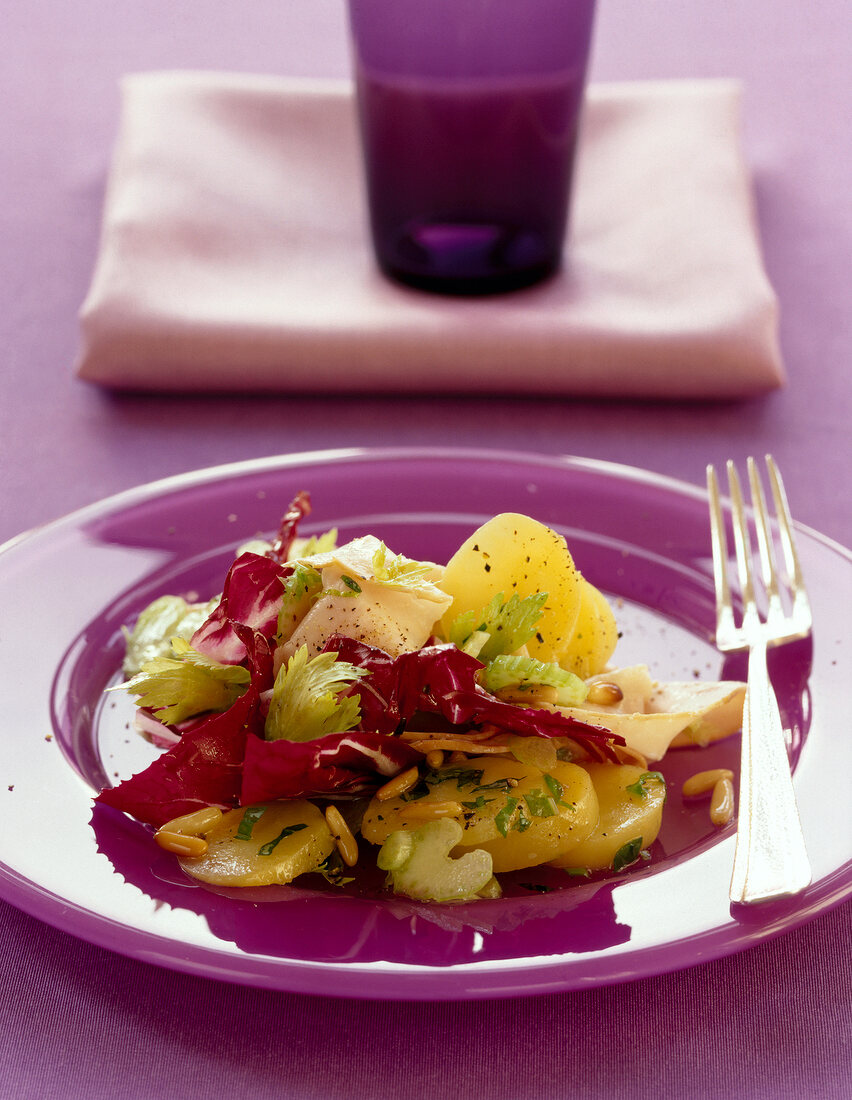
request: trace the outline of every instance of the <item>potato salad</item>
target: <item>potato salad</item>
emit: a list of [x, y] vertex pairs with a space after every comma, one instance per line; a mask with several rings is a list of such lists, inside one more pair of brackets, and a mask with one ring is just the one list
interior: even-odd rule
[[744, 688], [740, 683], [659, 683], [646, 666], [619, 667], [615, 658], [619, 633], [613, 605], [577, 570], [564, 537], [529, 516], [505, 512], [484, 523], [442, 564], [405, 557], [370, 533], [339, 545], [336, 531], [302, 539], [298, 528], [310, 511], [310, 497], [301, 492], [287, 510], [275, 539], [248, 543], [238, 551], [219, 592], [204, 604], [166, 594], [144, 609], [126, 634], [125, 689], [136, 699], [138, 728], [161, 752], [145, 770], [98, 794], [98, 800], [152, 827], [154, 838], [193, 879], [221, 887], [264, 887], [319, 874], [332, 884], [378, 880], [381, 889], [423, 902], [452, 902], [501, 897], [503, 876], [530, 868], [554, 868], [565, 880], [623, 872], [648, 858], [665, 813], [666, 782], [654, 765], [675, 745], [708, 743], [740, 729]]

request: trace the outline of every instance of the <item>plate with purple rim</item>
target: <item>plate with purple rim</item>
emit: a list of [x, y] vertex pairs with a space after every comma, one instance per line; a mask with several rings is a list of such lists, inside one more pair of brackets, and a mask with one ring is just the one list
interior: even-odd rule
[[737, 736], [704, 748], [672, 751], [659, 766], [670, 786], [664, 826], [646, 861], [621, 872], [581, 878], [542, 868], [505, 876], [503, 899], [431, 907], [390, 896], [375, 873], [341, 889], [314, 875], [288, 887], [218, 892], [189, 881], [143, 825], [91, 801], [97, 790], [145, 767], [155, 750], [133, 731], [130, 699], [104, 690], [120, 681], [124, 628], [150, 600], [165, 592], [206, 598], [217, 593], [237, 545], [259, 534], [271, 534], [295, 492], [309, 490], [314, 508], [301, 533], [338, 528], [341, 541], [369, 532], [407, 556], [444, 561], [477, 525], [501, 511], [525, 512], [563, 533], [584, 575], [611, 598], [619, 623], [618, 664], [645, 663], [663, 680], [742, 678], [742, 662], [721, 657], [712, 644], [714, 602], [706, 496], [701, 489], [634, 468], [583, 459], [467, 450], [356, 450], [288, 455], [208, 469], [135, 488], [19, 537], [0, 548], [0, 664], [9, 685], [0, 724], [0, 895], [37, 918], [102, 947], [167, 968], [257, 987], [360, 998], [443, 1000], [536, 994], [632, 980], [725, 956], [793, 928], [841, 902], [852, 890], [852, 850], [846, 789], [852, 768], [852, 740], [841, 726], [848, 695], [842, 668], [849, 661], [852, 626], [840, 610], [852, 603], [852, 553], [809, 529], [798, 527], [800, 550], [815, 615], [814, 644], [773, 651], [774, 674], [792, 743], [795, 785], [814, 881], [797, 897], [741, 910], [727, 901], [736, 825], [712, 828], [705, 806], [683, 802], [679, 786], [687, 775], [707, 767], [739, 767]]

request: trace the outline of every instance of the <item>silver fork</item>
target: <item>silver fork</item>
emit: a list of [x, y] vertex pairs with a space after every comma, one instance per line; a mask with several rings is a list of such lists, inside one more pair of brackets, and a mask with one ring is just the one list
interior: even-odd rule
[[[811, 872], [795, 799], [782, 721], [767, 669], [767, 648], [810, 636], [812, 617], [793, 537], [792, 524], [784, 487], [773, 459], [767, 454], [766, 459], [785, 566], [785, 580], [780, 579], [762, 482], [754, 458], [747, 460], [761, 577], [765, 598], [763, 616], [758, 608], [752, 566], [753, 551], [739, 477], [733, 462], [727, 463], [737, 573], [743, 608], [740, 626], [736, 623], [728, 573], [729, 557], [717, 475], [712, 465], [707, 470], [717, 611], [716, 646], [723, 652], [748, 650], [748, 679], [743, 718], [737, 842], [730, 891], [731, 902], [746, 904], [799, 893], [811, 882]], [[788, 597], [786, 608], [781, 594], [783, 582]]]

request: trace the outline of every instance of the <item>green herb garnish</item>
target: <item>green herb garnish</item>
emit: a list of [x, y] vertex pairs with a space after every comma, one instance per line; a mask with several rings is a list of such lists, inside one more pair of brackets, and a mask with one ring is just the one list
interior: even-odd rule
[[[486, 791], [493, 790], [506, 792], [514, 788], [512, 782], [507, 778], [501, 778], [486, 784], [480, 784], [475, 787], [475, 791]], [[481, 778], [483, 773], [481, 771], [478, 776]]]
[[558, 811], [554, 800], [551, 796], [547, 795], [540, 789], [535, 789], [523, 795], [524, 799], [531, 814], [535, 817], [544, 818], [556, 815]]
[[254, 826], [259, 819], [263, 816], [266, 811], [267, 807], [248, 807], [242, 817], [235, 835], [235, 839], [247, 841], [251, 839]]
[[472, 786], [479, 790], [491, 788], [485, 787], [475, 787], [481, 780], [484, 773], [482, 769], [472, 769], [460, 767], [454, 767], [427, 773], [424, 778], [426, 782], [432, 785], [448, 780], [455, 780], [458, 787]]
[[573, 804], [566, 802], [563, 797], [564, 793], [564, 787], [555, 777], [548, 773], [544, 773], [544, 780], [552, 798], [558, 806], [562, 806], [576, 808]]
[[658, 782], [665, 785], [665, 780], [663, 776], [660, 772], [645, 772], [632, 784], [626, 786], [625, 790], [638, 798], [643, 799], [647, 798], [647, 784], [651, 782]]
[[277, 837], [261, 846], [258, 850], [258, 854], [262, 856], [267, 856], [271, 855], [275, 848], [282, 840], [299, 831], [304, 830], [307, 826], [303, 823], [300, 823], [283, 828]]
[[639, 859], [642, 848], [642, 836], [632, 839], [622, 846], [616, 853], [613, 860], [613, 869], [618, 872], [633, 864]]
[[510, 827], [512, 818], [518, 805], [518, 799], [514, 797], [509, 797], [504, 806], [496, 815], [494, 821], [496, 827], [503, 837], [506, 837]]
[[470, 811], [474, 811], [484, 809], [484, 807], [494, 801], [494, 799], [487, 799], [482, 795], [478, 795], [475, 801], [466, 801], [460, 802], [463, 808]]

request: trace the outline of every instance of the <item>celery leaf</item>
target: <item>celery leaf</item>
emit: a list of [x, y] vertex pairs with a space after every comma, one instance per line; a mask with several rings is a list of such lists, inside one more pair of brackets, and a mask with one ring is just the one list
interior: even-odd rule
[[167, 724], [175, 724], [202, 713], [226, 711], [248, 689], [250, 672], [240, 665], [222, 665], [192, 649], [187, 641], [176, 636], [171, 642], [173, 657], [157, 656], [145, 662], [141, 670], [124, 687], [137, 698], [139, 706], [154, 710], [158, 719]]
[[588, 687], [578, 676], [554, 663], [542, 662], [530, 657], [498, 655], [487, 664], [484, 676], [484, 686], [492, 695], [504, 688], [516, 688], [522, 690], [538, 686], [552, 687], [557, 690], [557, 703], [566, 706], [579, 705], [584, 701], [588, 692]]
[[374, 581], [395, 588], [418, 588], [431, 575], [433, 568], [430, 564], [409, 559], [400, 554], [393, 554], [382, 541], [372, 556], [371, 563]]
[[[450, 626], [448, 640], [467, 652], [469, 644], [476, 647], [475, 655], [485, 663], [499, 655], [512, 653], [526, 643], [534, 635], [535, 627], [548, 597], [548, 593], [537, 593], [521, 598], [515, 593], [506, 601], [501, 591], [485, 607], [459, 615]], [[484, 632], [489, 637], [482, 643], [481, 636]]]
[[266, 740], [310, 741], [330, 734], [344, 732], [355, 727], [360, 719], [360, 697], [340, 695], [365, 675], [365, 671], [345, 661], [338, 661], [336, 652], [322, 653], [309, 660], [307, 646], [302, 646], [279, 670], [273, 689], [265, 729]]
[[322, 590], [322, 579], [320, 573], [309, 565], [300, 564], [295, 566], [293, 572], [284, 582], [284, 596], [278, 617], [277, 634], [279, 641], [287, 640], [307, 613]]

